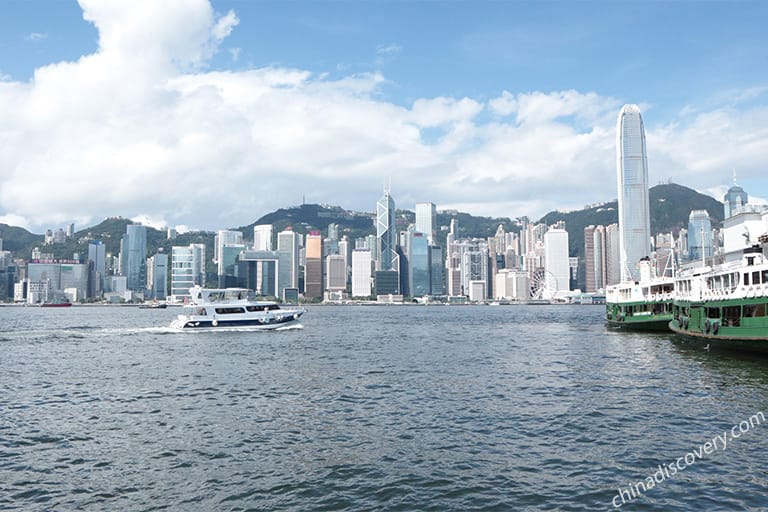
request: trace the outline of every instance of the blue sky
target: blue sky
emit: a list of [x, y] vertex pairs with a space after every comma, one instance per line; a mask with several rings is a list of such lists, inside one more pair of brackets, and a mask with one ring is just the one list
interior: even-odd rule
[[[184, 169], [184, 175], [210, 173], [219, 166], [239, 169], [231, 191], [215, 191], [205, 199], [226, 202], [231, 208], [213, 215], [177, 211], [170, 202], [154, 205], [130, 194], [135, 182], [90, 212], [67, 201], [43, 214], [23, 207], [21, 200], [11, 196], [26, 170], [41, 162], [20, 148], [1, 162], [12, 186], [0, 192], [0, 218], [38, 227], [71, 219], [87, 223], [105, 215], [143, 216], [156, 222], [210, 228], [245, 224], [275, 208], [296, 203], [295, 197], [370, 210], [380, 192], [381, 174], [389, 174], [398, 207], [413, 208], [413, 202], [430, 200], [444, 207], [459, 207], [478, 214], [537, 217], [554, 208], [573, 208], [614, 197], [612, 140], [616, 113], [624, 102], [641, 105], [648, 132], [650, 181], [672, 180], [718, 196], [735, 167], [741, 184], [755, 196], [767, 196], [761, 172], [768, 153], [762, 118], [768, 97], [767, 2], [715, 2], [311, 1], [194, 1], [181, 8], [176, 2], [144, 3], [143, 17], [125, 21], [132, 3], [117, 1], [126, 11], [93, 1], [5, 1], [0, 22], [0, 74], [15, 98], [37, 113], [44, 81], [34, 79], [35, 69], [48, 69], [47, 78], [73, 95], [81, 91], [123, 98], [118, 118], [64, 109], [48, 121], [116, 127], [94, 142], [119, 152], [121, 140], [127, 153], [136, 156], [136, 147], [151, 148], [133, 163], [161, 173], [169, 154], [182, 147], [164, 142], [171, 132], [150, 135], [138, 142], [135, 126], [120, 126], [127, 111], [157, 123], [158, 97], [131, 93], [129, 83], [106, 85], [95, 68], [141, 73], [148, 91], [193, 83], [199, 93], [205, 84], [224, 92], [245, 80], [253, 91], [266, 86], [263, 104], [243, 96], [170, 100], [164, 120], [189, 122], [190, 109], [200, 108], [200, 116], [234, 106], [243, 117], [222, 117], [253, 139], [233, 141], [228, 153], [204, 155], [201, 167]], [[284, 191], [290, 182], [272, 181], [274, 173], [292, 175], [310, 191], [277, 192], [260, 199], [237, 197], [249, 178]], [[66, 170], [87, 168], [97, 157], [63, 151], [47, 160]], [[28, 126], [9, 125], [12, 142], [41, 136], [47, 130], [37, 121]], [[140, 61], [157, 52], [178, 64], [173, 70], [146, 67]], [[582, 186], [552, 186], [552, 178], [560, 173], [585, 173]], [[99, 45], [99, 31], [115, 36], [121, 51], [112, 52]], [[184, 37], [191, 19], [215, 36], [197, 40], [199, 30]], [[142, 34], [142, 23], [151, 19], [160, 28]], [[67, 147], [66, 134], [56, 130], [57, 147]], [[358, 123], [366, 124], [364, 140], [354, 139]], [[265, 122], [273, 128], [267, 138], [256, 135]], [[96, 65], [78, 63], [82, 56], [95, 56]], [[202, 57], [184, 61], [195, 46]], [[276, 98], [287, 102], [284, 109], [272, 108]], [[215, 24], [223, 19], [226, 30], [219, 35]], [[163, 46], [177, 31], [181, 38]], [[386, 131], [404, 130], [398, 139]], [[66, 72], [53, 64], [69, 62]], [[221, 140], [212, 131], [206, 140]], [[108, 206], [132, 211], [105, 211]], [[348, 147], [359, 143], [359, 155]]]

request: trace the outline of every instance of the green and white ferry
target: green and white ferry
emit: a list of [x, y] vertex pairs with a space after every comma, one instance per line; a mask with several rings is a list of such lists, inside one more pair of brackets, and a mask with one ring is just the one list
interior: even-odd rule
[[640, 281], [626, 281], [606, 288], [606, 323], [611, 327], [640, 331], [656, 331], [669, 332], [669, 324], [672, 319], [672, 306], [674, 286], [675, 281], [673, 277], [652, 277], [652, 269], [650, 260], [646, 258], [640, 261]]
[[699, 342], [709, 348], [727, 348], [763, 352], [768, 352], [768, 262], [760, 244], [744, 249], [740, 260], [711, 267], [698, 267], [678, 276], [675, 285], [675, 298], [673, 306], [673, 318], [669, 325], [672, 331], [688, 340]]

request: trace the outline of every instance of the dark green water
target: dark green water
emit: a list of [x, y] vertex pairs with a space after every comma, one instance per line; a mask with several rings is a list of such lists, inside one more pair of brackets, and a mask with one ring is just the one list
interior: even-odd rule
[[[601, 307], [540, 306], [496, 307], [312, 307], [303, 319], [304, 328], [280, 332], [170, 333], [163, 329], [177, 311], [114, 307], [75, 307], [64, 310], [0, 307], [0, 510], [611, 510], [619, 489], [640, 481], [756, 413], [768, 411], [768, 359], [717, 354], [671, 342], [671, 336], [614, 332], [603, 327]], [[768, 424], [759, 425], [710, 454], [621, 506], [627, 510], [768, 510]]]

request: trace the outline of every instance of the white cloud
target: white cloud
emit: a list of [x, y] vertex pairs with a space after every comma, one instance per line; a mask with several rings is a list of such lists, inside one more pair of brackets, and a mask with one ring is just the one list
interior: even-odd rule
[[39, 42], [44, 40], [48, 37], [46, 33], [36, 32], [32, 32], [25, 37], [25, 40], [33, 42]]
[[[387, 177], [399, 207], [412, 208], [416, 201], [432, 201], [444, 207], [466, 206], [473, 214], [539, 217], [550, 210], [574, 208], [615, 197], [615, 122], [621, 101], [592, 92], [564, 91], [514, 93], [507, 90], [487, 101], [466, 97], [419, 98], [406, 107], [380, 99], [388, 80], [379, 72], [333, 80], [304, 70], [272, 67], [242, 71], [205, 71], [205, 65], [239, 21], [233, 11], [218, 19], [206, 0], [130, 1], [80, 0], [85, 17], [99, 29], [99, 51], [72, 62], [61, 62], [38, 68], [30, 82], [0, 81], [0, 217], [38, 230], [75, 221], [79, 227], [112, 215], [143, 219], [151, 225], [184, 225], [213, 229], [244, 225], [277, 208], [308, 201], [332, 203], [359, 210], [371, 210]], [[686, 114], [683, 119], [662, 124], [646, 114], [651, 182], [670, 178], [703, 191], [729, 181], [732, 166], [746, 180], [760, 178], [768, 153], [767, 107], [756, 106], [746, 110], [723, 109]], [[749, 194], [768, 195], [763, 189]]]
[[379, 45], [376, 49], [376, 54], [382, 56], [392, 56], [398, 54], [402, 51], [402, 46], [392, 43], [384, 45]]

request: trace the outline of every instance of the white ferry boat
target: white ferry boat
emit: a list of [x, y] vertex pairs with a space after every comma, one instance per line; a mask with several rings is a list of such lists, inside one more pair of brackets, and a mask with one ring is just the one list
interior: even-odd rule
[[276, 302], [256, 300], [253, 291], [243, 288], [209, 289], [195, 286], [190, 289], [191, 299], [184, 306], [184, 312], [171, 322], [170, 328], [181, 330], [229, 330], [246, 328], [250, 330], [272, 330], [297, 324], [300, 317], [305, 313], [305, 309], [298, 307], [284, 308]]

